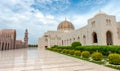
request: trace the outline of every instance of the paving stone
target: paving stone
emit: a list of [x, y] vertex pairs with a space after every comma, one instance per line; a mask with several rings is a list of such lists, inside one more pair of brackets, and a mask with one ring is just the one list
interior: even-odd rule
[[92, 63], [78, 59], [72, 57], [66, 56], [61, 54], [46, 50], [42, 49], [32, 48], [28, 48], [24, 49], [20, 49], [12, 50], [0, 51], [0, 71], [119, 71], [111, 68], [110, 68], [100, 65]]

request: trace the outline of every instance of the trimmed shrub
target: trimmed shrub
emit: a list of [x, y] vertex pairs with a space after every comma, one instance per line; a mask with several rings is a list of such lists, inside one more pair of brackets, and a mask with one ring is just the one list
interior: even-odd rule
[[71, 46], [73, 47], [71, 48], [74, 48], [78, 46], [81, 46], [81, 43], [79, 42], [73, 42]]
[[51, 48], [53, 48], [64, 49], [72, 49], [72, 47], [70, 46], [55, 46]]
[[69, 54], [72, 55], [74, 55], [74, 50], [69, 50]]
[[55, 45], [50, 48], [55, 48], [59, 46], [57, 45]]
[[69, 52], [69, 50], [68, 49], [64, 49], [63, 48], [62, 53], [68, 54]]
[[84, 58], [88, 58], [90, 56], [90, 52], [88, 51], [83, 51], [81, 54], [82, 57]]
[[55, 48], [52, 48], [53, 51], [57, 51], [59, 49]]
[[85, 51], [89, 51], [91, 53], [98, 51], [102, 53], [102, 54], [107, 56], [111, 53], [116, 53], [120, 54], [120, 46], [78, 46], [74, 49], [76, 50]]
[[101, 61], [103, 58], [103, 57], [102, 53], [98, 52], [94, 52], [92, 55], [92, 59], [97, 61]]
[[[72, 46], [57, 46], [55, 45], [55, 46], [53, 46], [52, 48], [58, 48], [58, 49], [62, 49], [63, 50], [63, 49], [69, 49], [69, 50], [80, 50], [80, 51], [89, 51], [90, 53], [96, 52], [96, 51], [101, 52], [103, 55], [108, 56], [110, 53], [117, 53], [120, 54], [120, 46], [76, 46], [76, 45], [75, 46], [73, 45]], [[74, 42], [73, 42], [74, 43]], [[73, 46], [74, 46], [74, 47]]]
[[81, 55], [81, 51], [76, 50], [74, 53], [74, 55], [79, 56]]
[[120, 55], [115, 53], [113, 54], [109, 54], [108, 59], [110, 60], [108, 60], [110, 64], [112, 64], [116, 65], [120, 64]]
[[66, 51], [66, 49], [64, 49], [63, 48], [62, 53], [65, 53]]
[[46, 48], [46, 50], [53, 50], [50, 48]]
[[57, 49], [57, 52], [61, 52], [63, 50], [61, 49]]
[[68, 49], [66, 49], [65, 54], [68, 54], [70, 50]]

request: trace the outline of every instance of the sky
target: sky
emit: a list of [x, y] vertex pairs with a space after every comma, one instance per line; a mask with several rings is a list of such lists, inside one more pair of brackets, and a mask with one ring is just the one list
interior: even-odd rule
[[86, 25], [87, 25], [88, 18], [89, 19], [95, 16], [100, 10], [104, 12], [109, 15], [115, 15], [116, 17], [116, 21], [119, 22], [120, 20], [120, 0], [0, 0], [0, 30], [3, 29], [16, 29], [17, 33], [17, 38], [18, 40], [22, 40], [24, 39], [24, 35], [25, 29], [28, 29], [29, 35], [29, 44], [36, 44], [38, 43], [38, 39], [44, 35], [44, 33], [48, 31], [49, 30], [53, 30], [53, 31], [57, 30], [57, 27], [59, 23], [65, 20], [65, 16], [66, 17], [68, 21], [72, 22], [75, 27], [75, 29], [78, 29]]

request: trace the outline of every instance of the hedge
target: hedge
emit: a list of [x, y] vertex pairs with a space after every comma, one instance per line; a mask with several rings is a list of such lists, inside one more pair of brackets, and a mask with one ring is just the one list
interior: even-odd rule
[[111, 53], [119, 53], [120, 55], [120, 46], [78, 46], [75, 48], [70, 47], [72, 46], [57, 46], [53, 48], [67, 49], [70, 49], [84, 51], [90, 51], [88, 52], [92, 53], [97, 51], [102, 53], [102, 54], [107, 56], [108, 55]]
[[85, 51], [85, 50], [90, 52], [91, 53], [96, 52], [96, 51], [100, 52], [104, 55], [107, 55], [111, 53], [120, 53], [120, 46], [79, 46], [74, 49], [77, 50]]

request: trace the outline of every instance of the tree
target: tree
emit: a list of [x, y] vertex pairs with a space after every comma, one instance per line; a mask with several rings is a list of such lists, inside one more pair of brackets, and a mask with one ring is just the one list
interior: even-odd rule
[[71, 46], [73, 47], [71, 48], [74, 48], [78, 46], [79, 46], [83, 45], [79, 42], [73, 42]]

